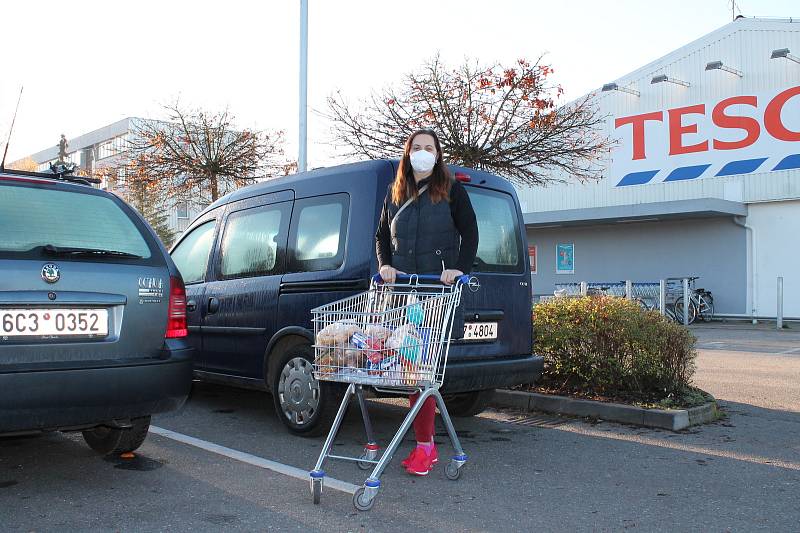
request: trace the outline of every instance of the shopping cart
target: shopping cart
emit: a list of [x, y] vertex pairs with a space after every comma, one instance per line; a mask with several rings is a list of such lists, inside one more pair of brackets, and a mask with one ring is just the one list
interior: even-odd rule
[[[314, 469], [309, 473], [313, 502], [319, 504], [326, 474], [322, 468], [327, 458], [354, 462], [363, 470], [374, 469], [353, 497], [354, 506], [362, 512], [371, 509], [380, 487], [380, 476], [388, 465], [427, 397], [434, 397], [455, 453], [445, 468], [445, 475], [452, 480], [458, 479], [467, 460], [439, 390], [444, 378], [455, 312], [460, 302], [462, 287], [469, 283], [469, 276], [462, 276], [451, 286], [441, 284], [437, 275], [402, 275], [393, 283], [383, 283], [380, 275], [374, 275], [368, 291], [312, 310], [315, 333], [315, 351], [314, 372], [316, 379], [349, 384]], [[417, 402], [407, 415], [385, 451], [379, 457], [379, 447], [375, 440], [363, 392], [365, 386], [400, 394], [420, 393]], [[363, 418], [367, 442], [360, 457], [333, 455], [333, 444], [352, 396], [357, 398]]]

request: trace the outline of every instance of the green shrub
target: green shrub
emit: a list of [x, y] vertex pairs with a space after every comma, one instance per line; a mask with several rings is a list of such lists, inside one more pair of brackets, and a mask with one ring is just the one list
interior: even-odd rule
[[663, 317], [657, 311], [644, 311], [634, 302], [625, 299], [606, 296], [593, 296], [577, 298], [556, 298], [536, 305], [533, 311], [535, 352], [544, 357], [544, 382], [561, 390], [586, 392], [607, 395], [622, 395], [631, 394], [664, 397], [682, 394], [688, 387], [695, 368], [695, 337], [683, 327]]

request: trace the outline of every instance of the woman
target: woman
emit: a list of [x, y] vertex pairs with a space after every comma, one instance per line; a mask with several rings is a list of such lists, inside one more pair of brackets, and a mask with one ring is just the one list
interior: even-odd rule
[[[475, 214], [466, 190], [459, 182], [453, 180], [443, 160], [440, 142], [434, 131], [423, 129], [412, 133], [407, 140], [395, 179], [387, 193], [376, 235], [376, 249], [382, 280], [393, 283], [398, 274], [408, 273], [425, 274], [441, 274], [441, 282], [450, 285], [460, 276], [470, 271], [476, 256], [478, 243], [478, 229]], [[413, 423], [417, 445], [402, 463], [410, 474], [423, 476], [428, 474], [439, 458], [434, 443], [435, 399], [428, 397]], [[420, 394], [410, 396], [410, 407], [415, 404]]]

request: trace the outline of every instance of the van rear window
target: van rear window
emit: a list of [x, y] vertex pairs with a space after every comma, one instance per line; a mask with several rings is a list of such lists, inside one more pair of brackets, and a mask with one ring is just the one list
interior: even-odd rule
[[75, 248], [121, 252], [142, 258], [151, 258], [150, 248], [137, 227], [125, 212], [110, 198], [101, 195], [16, 185], [1, 184], [0, 189], [0, 227], [2, 231], [0, 242], [0, 253], [27, 252], [43, 246], [51, 245], [56, 248]]
[[476, 272], [521, 272], [523, 263], [519, 221], [517, 217], [517, 211], [513, 198], [506, 193], [467, 186], [467, 190], [476, 215], [479, 233], [479, 242], [475, 268]]

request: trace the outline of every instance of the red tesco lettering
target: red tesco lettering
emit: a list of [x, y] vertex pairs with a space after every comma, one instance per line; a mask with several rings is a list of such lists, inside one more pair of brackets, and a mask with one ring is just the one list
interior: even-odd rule
[[[758, 140], [761, 134], [761, 125], [758, 120], [752, 117], [731, 115], [726, 112], [732, 105], [745, 105], [758, 108], [757, 96], [746, 95], [727, 98], [717, 103], [711, 113], [712, 124], [721, 129], [738, 130], [743, 131], [743, 137], [735, 141], [728, 141], [712, 138], [710, 145], [714, 150], [734, 150], [750, 146]], [[706, 110], [705, 103], [667, 110], [667, 125], [669, 133], [669, 155], [676, 155], [709, 151], [709, 141], [705, 140], [692, 144], [685, 144], [684, 135], [698, 133], [698, 120], [692, 121], [692, 114], [705, 116]], [[764, 110], [763, 121], [764, 128], [769, 135], [778, 140], [791, 142], [800, 141], [800, 131], [792, 131], [783, 122], [781, 115], [783, 108], [790, 99], [800, 94], [800, 85], [783, 91], [770, 100]], [[645, 124], [650, 121], [663, 123], [664, 115], [661, 111], [615, 118], [615, 129], [631, 124], [632, 133], [632, 160], [646, 159], [645, 146]]]

